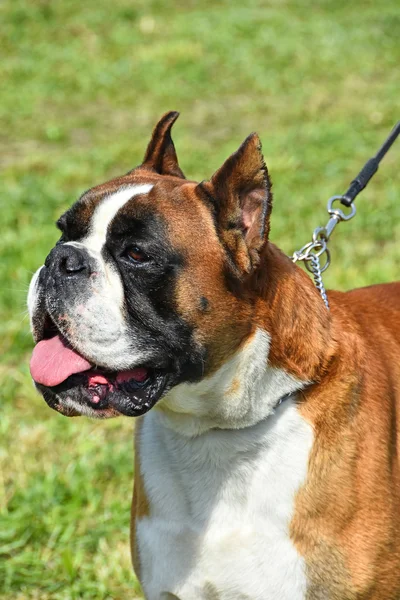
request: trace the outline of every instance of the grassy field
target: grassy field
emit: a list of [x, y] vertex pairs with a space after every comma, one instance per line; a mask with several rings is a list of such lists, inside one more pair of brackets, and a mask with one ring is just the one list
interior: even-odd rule
[[[400, 14], [398, 0], [335, 0], [205, 1], [115, 0], [111, 4], [94, 0], [64, 2], [4, 0], [0, 6], [1, 63], [0, 135], [2, 170], [0, 260], [1, 396], [0, 439], [0, 598], [11, 600], [125, 599], [141, 596], [131, 571], [128, 548], [129, 509], [133, 474], [131, 420], [123, 419], [103, 423], [80, 419], [67, 419], [51, 411], [34, 392], [27, 366], [32, 345], [24, 306], [28, 281], [58, 236], [52, 222], [84, 190], [140, 163], [154, 121], [169, 108], [182, 111], [174, 132], [181, 165], [190, 178], [206, 179], [252, 130], [259, 131], [274, 184], [275, 200], [271, 238], [289, 254], [309, 239], [313, 228], [326, 222], [326, 198], [343, 191], [368, 157], [373, 154], [399, 117]], [[325, 278], [328, 286], [342, 289], [399, 278], [400, 255], [400, 141], [358, 201], [358, 217], [337, 229], [332, 242], [332, 265]]]

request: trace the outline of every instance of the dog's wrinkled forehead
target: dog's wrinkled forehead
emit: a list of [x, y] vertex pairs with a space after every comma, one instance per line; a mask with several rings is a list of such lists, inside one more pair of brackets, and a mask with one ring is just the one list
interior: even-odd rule
[[[120, 210], [125, 204], [136, 196], [147, 193], [154, 187], [150, 184], [140, 184], [138, 185], [129, 185], [121, 187], [120, 189], [104, 196], [94, 208], [85, 227], [85, 245], [90, 249], [100, 253], [106, 242], [108, 228]], [[80, 202], [84, 202], [83, 198]]]
[[[134, 227], [136, 233], [144, 233], [145, 228], [154, 232], [154, 229], [163, 230], [165, 239], [167, 224], [173, 238], [174, 226], [179, 219], [178, 229], [182, 229], [183, 222], [187, 221], [187, 229], [196, 225], [195, 213], [200, 218], [199, 211], [206, 215], [205, 207], [199, 207], [195, 197], [190, 197], [195, 184], [186, 181], [154, 174], [138, 169], [136, 172], [89, 190], [59, 219], [58, 225], [64, 235], [64, 241], [82, 241], [86, 247], [94, 252], [101, 252], [110, 236], [126, 234]], [[190, 198], [191, 211], [187, 211]], [[185, 190], [179, 189], [186, 186]]]

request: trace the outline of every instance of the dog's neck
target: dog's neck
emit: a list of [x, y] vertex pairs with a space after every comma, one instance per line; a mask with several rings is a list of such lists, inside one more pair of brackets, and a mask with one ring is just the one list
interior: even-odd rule
[[268, 358], [269, 365], [281, 369], [303, 381], [318, 381], [327, 369], [336, 350], [333, 332], [332, 313], [326, 309], [321, 297], [310, 277], [288, 257], [272, 244], [268, 243], [264, 248], [260, 266], [255, 273], [252, 283], [257, 295], [255, 321], [259, 327], [270, 334], [271, 342]]
[[309, 277], [273, 245], [269, 243], [262, 254], [260, 267], [250, 283], [256, 294], [256, 299], [252, 324], [252, 331], [235, 355], [228, 360], [212, 375], [195, 384], [180, 384], [173, 389], [158, 406], [167, 425], [187, 436], [198, 435], [212, 429], [236, 429], [253, 426], [273, 413], [282, 398], [295, 394], [319, 379], [326, 370], [334, 351], [330, 328], [330, 316]]

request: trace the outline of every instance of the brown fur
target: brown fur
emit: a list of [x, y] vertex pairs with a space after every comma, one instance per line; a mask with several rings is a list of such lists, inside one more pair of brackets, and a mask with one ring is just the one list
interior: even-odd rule
[[[320, 598], [319, 591], [322, 582], [330, 581], [330, 596], [333, 600], [345, 598], [361, 600], [394, 600], [400, 597], [400, 531], [399, 431], [398, 414], [400, 399], [400, 283], [370, 287], [346, 293], [333, 292], [329, 295], [332, 317], [332, 335], [337, 347], [331, 366], [319, 383], [305, 392], [300, 411], [314, 426], [315, 440], [310, 458], [307, 482], [298, 494], [296, 514], [292, 523], [292, 536], [299, 550], [306, 558], [310, 583], [309, 599]], [[326, 573], [331, 564], [329, 556], [336, 557], [334, 572]]]

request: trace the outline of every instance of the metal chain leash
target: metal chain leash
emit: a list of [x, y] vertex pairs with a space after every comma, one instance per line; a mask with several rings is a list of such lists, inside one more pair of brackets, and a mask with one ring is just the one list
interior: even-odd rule
[[[328, 202], [327, 208], [330, 218], [325, 227], [318, 227], [313, 231], [312, 241], [306, 244], [299, 250], [293, 253], [292, 259], [295, 264], [298, 261], [304, 261], [308, 271], [312, 273], [316, 286], [326, 307], [329, 311], [329, 304], [322, 278], [322, 273], [329, 267], [331, 259], [330, 253], [327, 245], [330, 237], [337, 224], [343, 221], [347, 221], [354, 217], [356, 213], [356, 208], [353, 203], [355, 198], [366, 186], [377, 170], [380, 162], [392, 145], [400, 133], [400, 121], [399, 121], [374, 157], [369, 159], [355, 179], [351, 182], [350, 187], [344, 195], [337, 195], [330, 198]], [[351, 210], [346, 213], [341, 209], [333, 206], [338, 200], [342, 205]], [[323, 261], [321, 267], [321, 257]]]
[[319, 291], [327, 309], [329, 310], [329, 304], [325, 288], [323, 282], [322, 278], [322, 274], [319, 262], [319, 257], [318, 259], [315, 255], [311, 255], [310, 263], [310, 267], [312, 271], [316, 287]]
[[[338, 207], [334, 208], [334, 203], [339, 200], [342, 200], [343, 196], [334, 196], [328, 200], [327, 208], [330, 218], [325, 227], [318, 227], [313, 231], [312, 241], [303, 246], [300, 250], [294, 252], [292, 258], [293, 262], [304, 261], [307, 269], [313, 274], [315, 283], [328, 310], [329, 305], [325, 289], [322, 278], [322, 273], [329, 267], [331, 259], [330, 253], [327, 245], [330, 237], [337, 224], [342, 221], [347, 221], [354, 217], [356, 213], [356, 208], [354, 204], [351, 205], [349, 214], [345, 214], [343, 210]], [[321, 267], [321, 257], [324, 261]]]
[[[301, 248], [300, 250], [293, 253], [292, 259], [294, 263], [298, 261], [304, 261], [307, 269], [313, 274], [315, 284], [320, 293], [326, 307], [329, 311], [329, 305], [326, 292], [322, 278], [322, 274], [330, 264], [330, 254], [325, 242], [310, 242]], [[321, 269], [320, 261], [320, 257], [324, 252], [326, 255], [326, 261], [323, 267]]]

